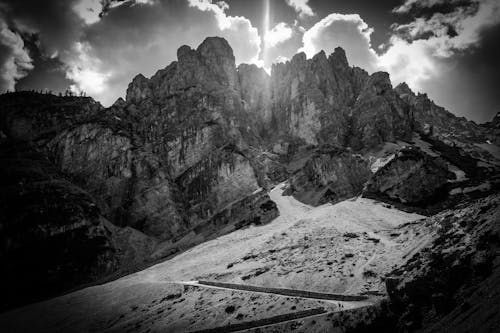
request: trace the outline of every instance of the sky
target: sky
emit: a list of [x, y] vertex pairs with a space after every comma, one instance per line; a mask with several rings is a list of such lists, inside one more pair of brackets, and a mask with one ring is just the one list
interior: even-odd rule
[[362, 67], [370, 73], [377, 71], [388, 71], [394, 86], [404, 81], [416, 92], [427, 93], [432, 100], [457, 115], [479, 122], [489, 121], [500, 109], [500, 37], [500, 0], [224, 0], [0, 0], [0, 91], [33, 89], [57, 92], [69, 89], [76, 93], [84, 92], [107, 106], [124, 95], [129, 82], [139, 73], [149, 77], [176, 59], [176, 50], [184, 44], [196, 48], [208, 35], [225, 37], [233, 49], [237, 63], [254, 63], [270, 72], [273, 63], [288, 61], [297, 52], [304, 52], [309, 58], [323, 49], [328, 55], [338, 46], [345, 48], [350, 65]]

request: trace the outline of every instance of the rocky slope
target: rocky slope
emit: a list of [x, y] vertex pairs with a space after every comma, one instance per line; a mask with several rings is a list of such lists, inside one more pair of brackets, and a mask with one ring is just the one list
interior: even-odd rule
[[[315, 206], [338, 202], [360, 194], [399, 205], [405, 209], [423, 208], [422, 213], [428, 214], [498, 191], [500, 163], [494, 154], [499, 132], [490, 126], [481, 126], [457, 117], [437, 106], [424, 95], [415, 95], [404, 83], [393, 88], [388, 73], [377, 72], [370, 75], [362, 69], [350, 66], [343, 50], [339, 47], [329, 57], [322, 51], [309, 60], [302, 52], [288, 62], [273, 65], [271, 75], [253, 65], [236, 65], [231, 47], [223, 38], [210, 37], [195, 49], [185, 46], [179, 47], [175, 61], [149, 78], [137, 74], [128, 87], [125, 97], [106, 109], [90, 98], [46, 95], [24, 92], [0, 95], [0, 153], [9, 161], [18, 159], [27, 166], [21, 174], [17, 162], [3, 165], [2, 209], [6, 212], [0, 226], [5, 260], [13, 265], [6, 277], [16, 293], [25, 285], [13, 278], [25, 269], [15, 263], [19, 255], [26, 256], [40, 247], [51, 262], [40, 261], [40, 269], [29, 277], [47, 286], [48, 295], [118, 272], [182, 252], [198, 244], [250, 225], [266, 225], [279, 215], [276, 205], [268, 193], [271, 187], [282, 181], [289, 181], [286, 193], [303, 202]], [[34, 236], [35, 243], [19, 238], [22, 233], [32, 234], [32, 228], [45, 230]], [[65, 256], [51, 255], [61, 244], [68, 248]], [[30, 214], [22, 215], [24, 207], [35, 207]], [[80, 254], [85, 246], [89, 247], [84, 262]], [[41, 181], [45, 186], [32, 188]], [[23, 193], [31, 193], [25, 202]]]
[[498, 129], [496, 130], [500, 129], [500, 112], [498, 113], [497, 113], [491, 121], [481, 125], [484, 127], [491, 128]]
[[398, 317], [398, 326], [400, 331], [446, 332], [469, 332], [473, 330], [481, 332], [496, 332], [500, 327], [498, 314], [500, 302], [499, 294], [500, 262], [498, 252], [500, 244], [500, 208], [499, 198], [496, 194], [449, 211], [445, 211], [423, 222], [431, 227], [433, 240], [428, 247], [417, 253], [406, 264], [393, 271], [387, 280], [388, 292], [391, 298], [393, 310]]

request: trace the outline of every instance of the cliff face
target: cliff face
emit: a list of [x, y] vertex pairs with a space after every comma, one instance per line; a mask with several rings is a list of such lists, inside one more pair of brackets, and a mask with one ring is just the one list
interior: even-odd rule
[[338, 48], [327, 58], [324, 52], [320, 52], [311, 59], [307, 59], [304, 53], [295, 55], [290, 62], [274, 65], [272, 71], [272, 113], [275, 123], [269, 125], [284, 136], [297, 137], [307, 144], [318, 145], [324, 144], [349, 145], [356, 149], [371, 148], [385, 141], [399, 139], [405, 139], [412, 130], [412, 118], [408, 107], [393, 90], [387, 73], [380, 72], [369, 75], [362, 69], [349, 66], [343, 49]]
[[272, 113], [275, 120], [274, 129], [284, 136], [288, 135], [299, 138], [308, 144], [330, 143], [341, 145], [345, 144], [349, 129], [347, 116], [349, 109], [361, 89], [361, 83], [369, 76], [366, 72], [348, 67], [344, 51], [339, 48], [328, 59], [323, 51], [308, 61], [304, 53], [300, 53], [294, 56], [290, 62], [273, 65], [272, 72]]
[[[245, 111], [245, 106], [241, 98], [240, 78], [236, 69], [232, 50], [224, 39], [215, 38], [207, 38], [196, 50], [183, 46], [178, 51], [178, 61], [159, 71], [149, 81], [139, 74], [128, 87], [125, 107], [113, 110], [120, 118], [133, 119], [132, 132], [137, 133], [141, 145], [148, 148], [161, 162], [158, 168], [173, 182], [173, 190], [178, 194], [177, 201], [183, 208], [186, 223], [189, 229], [205, 222], [233, 201], [237, 201], [249, 196], [264, 184], [260, 184], [248, 156], [248, 146], [243, 137], [242, 132], [247, 133], [247, 119], [251, 119]], [[252, 90], [249, 83], [244, 81], [246, 97], [258, 104], [258, 92]], [[181, 236], [182, 232], [175, 230], [165, 238]]]
[[25, 141], [4, 140], [0, 144], [0, 234], [1, 283], [2, 301], [0, 306], [2, 310], [16, 305], [38, 300], [81, 284], [88, 283], [146, 260], [155, 242], [134, 229], [129, 228], [123, 229], [115, 227], [103, 216], [92, 195], [68, 180], [61, 171], [50, 162], [45, 155]]

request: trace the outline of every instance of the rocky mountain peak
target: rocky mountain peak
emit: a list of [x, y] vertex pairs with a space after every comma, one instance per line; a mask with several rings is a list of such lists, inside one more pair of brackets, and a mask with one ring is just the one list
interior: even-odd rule
[[265, 77], [270, 78], [269, 74], [262, 68], [257, 66], [254, 64], [249, 64], [241, 63], [237, 68], [237, 72], [244, 75], [248, 74], [249, 75], [253, 75], [261, 77]]
[[313, 56], [313, 62], [322, 62], [327, 60], [326, 54], [324, 50], [319, 51], [317, 54]]
[[500, 129], [500, 112], [497, 112], [497, 113], [493, 118], [491, 121], [487, 122], [482, 126], [492, 128], [499, 130], [497, 129]]
[[350, 66], [349, 65], [346, 54], [344, 49], [340, 47], [335, 47], [334, 52], [330, 55], [329, 59], [332, 64], [334, 68], [341, 69], [347, 68]]
[[233, 51], [231, 47], [227, 41], [223, 38], [219, 37], [208, 37], [198, 46], [197, 50], [203, 57], [208, 58], [215, 56], [226, 58], [229, 58], [234, 60], [234, 56]]
[[292, 57], [291, 62], [293, 64], [298, 64], [305, 63], [307, 59], [307, 57], [305, 53], [303, 52], [301, 52], [296, 54]]
[[380, 95], [392, 90], [392, 85], [391, 83], [389, 74], [387, 72], [383, 72], [379, 71], [381, 72], [376, 72], [371, 75], [370, 76], [366, 84], [366, 86], [370, 91], [376, 95]]
[[191, 48], [191, 47], [187, 45], [184, 45], [177, 49], [177, 59], [180, 61], [182, 58], [182, 61], [186, 61], [186, 60], [196, 56], [196, 51]]
[[126, 101], [121, 97], [119, 97], [112, 105], [112, 107], [118, 108], [122, 108], [126, 106]]
[[149, 81], [143, 74], [137, 74], [127, 88], [126, 97], [126, 101], [130, 103], [134, 103], [146, 98], [151, 95], [151, 90], [149, 87]]
[[[216, 37], [207, 37], [199, 46], [196, 51], [202, 59], [205, 66], [210, 69], [214, 73], [224, 78], [224, 83], [230, 86], [236, 86], [237, 82], [237, 76], [236, 72], [235, 59], [232, 48], [224, 38]], [[180, 62], [182, 59], [179, 59]]]
[[407, 84], [406, 82], [401, 82], [403, 83], [398, 84], [394, 89], [400, 96], [405, 95], [415, 96], [414, 92], [413, 92]]

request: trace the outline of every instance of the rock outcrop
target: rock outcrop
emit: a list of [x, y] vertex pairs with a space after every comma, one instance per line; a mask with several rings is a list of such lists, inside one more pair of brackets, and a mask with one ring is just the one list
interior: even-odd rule
[[369, 77], [357, 98], [352, 111], [351, 130], [350, 145], [355, 149], [370, 148], [379, 145], [384, 142], [394, 142], [398, 140], [410, 140], [413, 129], [413, 123], [412, 114], [408, 106], [398, 95], [392, 88], [388, 73], [382, 72], [376, 72]]
[[403, 149], [396, 153], [395, 157], [377, 171], [370, 179], [367, 183], [363, 193], [364, 196], [374, 198], [381, 198], [385, 197], [392, 200], [411, 205], [421, 205], [425, 206], [430, 201], [438, 199], [440, 192], [449, 179], [456, 178], [453, 174], [449, 172], [444, 160], [438, 158], [434, 158], [421, 151], [417, 148], [408, 147]]
[[360, 194], [365, 183], [371, 175], [368, 163], [363, 157], [350, 151], [338, 147], [330, 146], [297, 155], [292, 163], [301, 163], [297, 160], [303, 159], [303, 165], [298, 166], [296, 171], [289, 178], [290, 185], [284, 194], [292, 195], [299, 200], [307, 204], [315, 206], [327, 203], [336, 203]]

